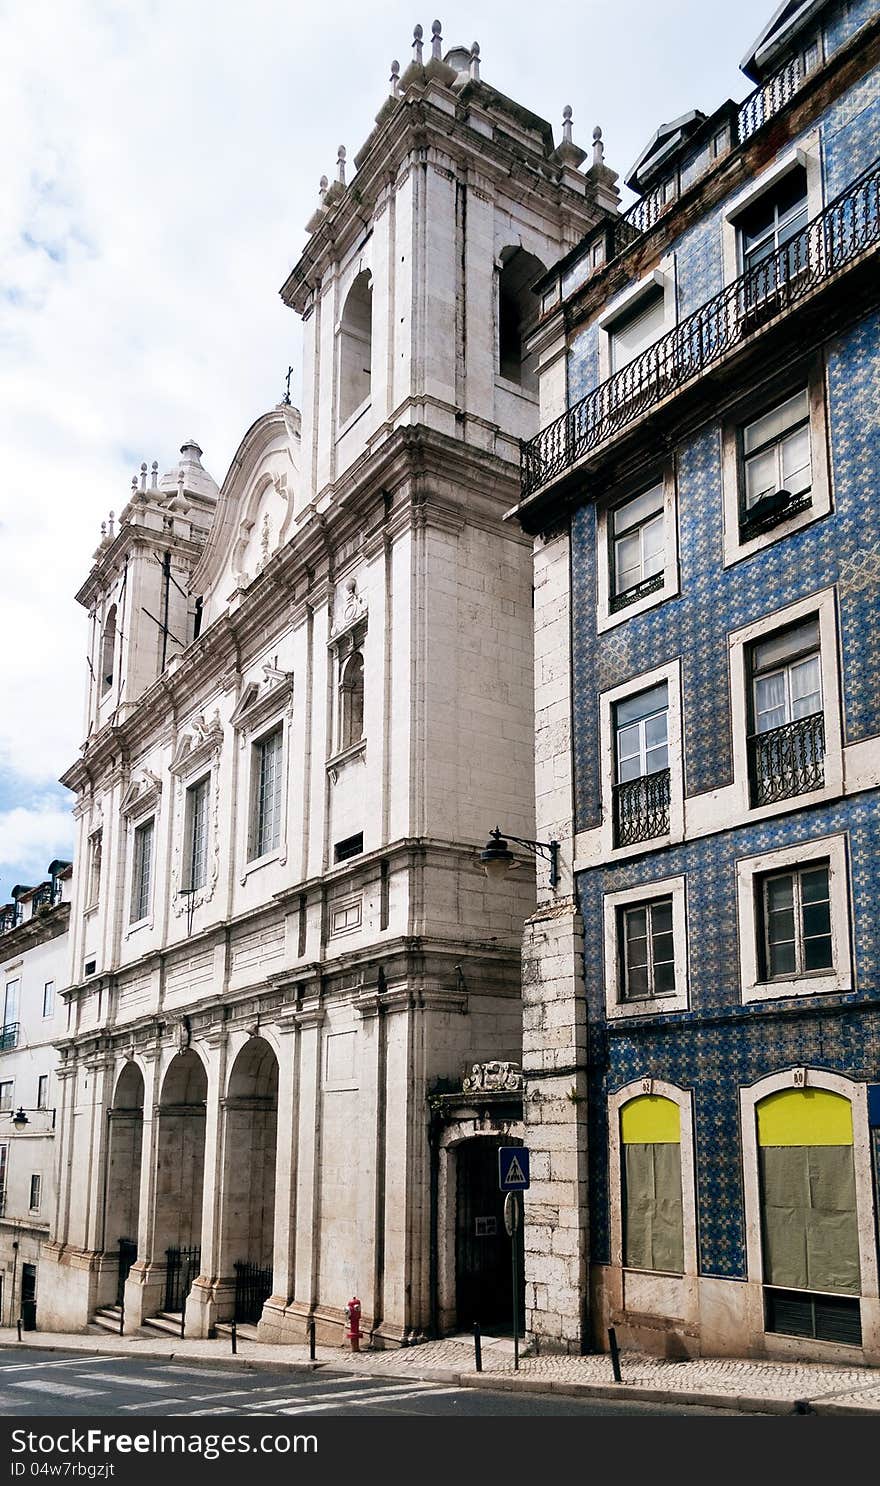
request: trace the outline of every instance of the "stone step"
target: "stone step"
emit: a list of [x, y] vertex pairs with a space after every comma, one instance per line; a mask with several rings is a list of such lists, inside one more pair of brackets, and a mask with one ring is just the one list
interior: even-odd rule
[[92, 1325], [104, 1331], [111, 1332], [118, 1335], [121, 1311], [119, 1306], [105, 1306], [98, 1310], [92, 1317]]
[[[237, 1340], [259, 1341], [257, 1324], [238, 1322], [236, 1328]], [[221, 1322], [216, 1324], [215, 1330], [218, 1338], [230, 1339], [231, 1334], [231, 1322]]]
[[144, 1318], [142, 1324], [143, 1328], [180, 1338], [181, 1332], [181, 1313], [161, 1312], [154, 1316]]

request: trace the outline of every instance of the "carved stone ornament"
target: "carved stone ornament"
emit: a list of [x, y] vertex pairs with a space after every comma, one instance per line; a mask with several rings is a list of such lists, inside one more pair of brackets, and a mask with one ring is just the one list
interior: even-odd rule
[[471, 1075], [463, 1079], [462, 1086], [464, 1092], [521, 1091], [523, 1087], [523, 1079], [521, 1067], [517, 1063], [494, 1060], [481, 1064], [472, 1065]]
[[367, 609], [367, 600], [358, 590], [356, 578], [352, 577], [345, 581], [343, 594], [337, 598], [335, 606], [336, 610], [331, 622], [331, 638], [335, 638], [351, 629], [366, 617]]
[[175, 1030], [175, 1041], [180, 1052], [189, 1048], [191, 1040], [191, 1029], [189, 1019], [185, 1016], [177, 1024]]

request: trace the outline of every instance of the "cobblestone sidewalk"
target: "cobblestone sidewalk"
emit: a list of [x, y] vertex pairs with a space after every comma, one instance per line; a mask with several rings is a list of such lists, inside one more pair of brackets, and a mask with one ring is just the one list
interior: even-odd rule
[[[342, 1371], [453, 1382], [468, 1386], [634, 1398], [721, 1405], [748, 1412], [790, 1413], [805, 1408], [819, 1414], [880, 1415], [880, 1370], [800, 1361], [757, 1361], [730, 1358], [669, 1361], [635, 1353], [621, 1354], [622, 1384], [615, 1384], [608, 1355], [521, 1357], [518, 1373], [514, 1371], [513, 1344], [509, 1339], [483, 1338], [482, 1373], [476, 1373], [473, 1343], [468, 1336], [428, 1342], [400, 1350], [352, 1353], [337, 1348], [317, 1347], [317, 1365]], [[108, 1333], [75, 1334], [31, 1332], [19, 1344], [14, 1329], [0, 1329], [0, 1346], [45, 1348], [105, 1355], [149, 1356], [202, 1362], [206, 1366], [227, 1366], [232, 1358], [228, 1337], [211, 1341], [138, 1336], [117, 1339]], [[306, 1346], [266, 1345], [240, 1338], [235, 1365], [275, 1368], [310, 1366]]]

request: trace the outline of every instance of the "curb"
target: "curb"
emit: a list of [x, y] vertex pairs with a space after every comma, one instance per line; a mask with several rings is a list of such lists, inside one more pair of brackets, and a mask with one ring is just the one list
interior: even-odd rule
[[627, 1383], [571, 1382], [549, 1378], [514, 1377], [507, 1373], [463, 1372], [441, 1368], [409, 1369], [404, 1372], [381, 1371], [350, 1365], [347, 1353], [339, 1359], [310, 1361], [252, 1358], [230, 1353], [209, 1358], [181, 1350], [152, 1349], [135, 1351], [122, 1348], [78, 1347], [67, 1342], [22, 1343], [0, 1340], [0, 1350], [78, 1353], [84, 1357], [121, 1357], [170, 1362], [217, 1371], [240, 1370], [259, 1372], [308, 1373], [323, 1371], [393, 1380], [438, 1383], [493, 1392], [513, 1392], [690, 1406], [710, 1407], [726, 1411], [771, 1416], [794, 1416], [801, 1413], [838, 1417], [878, 1417], [880, 1404], [825, 1401], [820, 1398], [793, 1400], [746, 1394], [721, 1394], [704, 1391], [673, 1391]]

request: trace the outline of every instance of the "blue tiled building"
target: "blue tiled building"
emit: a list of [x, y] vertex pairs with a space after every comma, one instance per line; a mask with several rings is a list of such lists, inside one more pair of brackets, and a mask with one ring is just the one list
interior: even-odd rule
[[671, 1355], [723, 1352], [880, 1360], [877, 1243], [880, 1101], [880, 491], [880, 8], [874, 0], [783, 3], [741, 64], [755, 91], [707, 116], [695, 109], [659, 129], [626, 179], [638, 200], [624, 215], [609, 217], [538, 285], [542, 432], [524, 448], [520, 521], [536, 537], [536, 682], [538, 835], [561, 842], [562, 882], [545, 897], [525, 939], [525, 1105], [536, 1178], [526, 1210], [528, 1327], [540, 1347], [601, 1345], [612, 1323], [623, 1341]]

